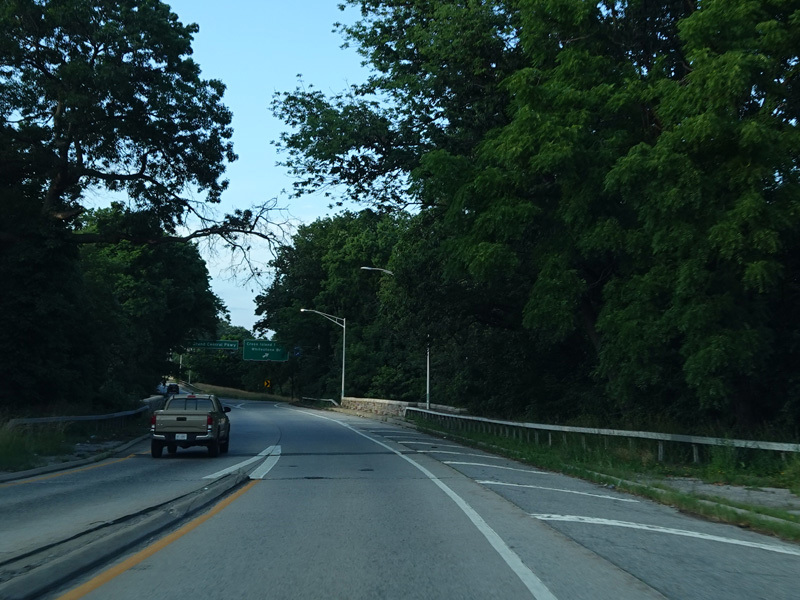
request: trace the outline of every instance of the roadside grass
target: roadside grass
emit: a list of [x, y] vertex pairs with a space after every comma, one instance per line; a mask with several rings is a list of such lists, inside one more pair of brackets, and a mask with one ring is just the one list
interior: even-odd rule
[[539, 468], [560, 472], [644, 497], [713, 520], [736, 525], [800, 543], [800, 516], [781, 509], [749, 505], [718, 496], [685, 493], [669, 487], [665, 481], [672, 477], [696, 478], [705, 482], [759, 488], [770, 487], [788, 489], [796, 494], [800, 472], [800, 457], [787, 458], [769, 453], [742, 452], [732, 447], [712, 448], [701, 464], [693, 464], [691, 452], [667, 452], [664, 462], [658, 462], [656, 449], [650, 444], [604, 438], [590, 442], [582, 436], [566, 436], [543, 433], [530, 439], [514, 438], [488, 433], [451, 429], [421, 419], [408, 417], [419, 429], [494, 452]]
[[281, 396], [256, 392], [251, 392], [238, 389], [212, 385], [203, 383], [194, 383], [190, 385], [202, 393], [214, 394], [221, 398], [229, 398], [260, 401], [275, 401], [286, 402], [290, 401], [288, 398]]
[[0, 471], [20, 471], [38, 467], [48, 462], [45, 457], [72, 456], [78, 443], [126, 442], [147, 433], [148, 423], [144, 417], [138, 416], [132, 419], [127, 419], [123, 422], [93, 422], [87, 421], [64, 423], [32, 424], [9, 428], [6, 424], [0, 425]]
[[57, 427], [52, 426], [47, 428], [37, 428], [19, 427], [12, 429], [5, 427], [0, 428], [0, 470], [13, 471], [23, 470], [36, 467], [42, 462], [41, 456], [55, 455], [67, 452], [69, 448], [63, 426]]

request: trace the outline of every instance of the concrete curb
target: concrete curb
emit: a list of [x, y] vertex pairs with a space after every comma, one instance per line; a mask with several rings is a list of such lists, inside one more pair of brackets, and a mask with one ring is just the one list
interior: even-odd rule
[[248, 479], [248, 473], [242, 471], [227, 475], [176, 501], [163, 506], [143, 520], [121, 529], [0, 585], [0, 599], [5, 600], [32, 600], [55, 590], [78, 576], [115, 558], [136, 545], [174, 526], [186, 518], [200, 511]]
[[125, 442], [114, 448], [86, 458], [67, 462], [48, 465], [24, 471], [0, 473], [0, 483], [18, 480], [58, 471], [74, 468], [101, 461], [122, 452], [150, 438], [149, 434], [145, 434], [129, 442]]

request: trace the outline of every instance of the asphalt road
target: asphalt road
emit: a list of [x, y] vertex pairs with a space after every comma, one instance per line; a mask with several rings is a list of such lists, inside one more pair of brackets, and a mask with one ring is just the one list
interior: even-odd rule
[[356, 417], [271, 404], [233, 402], [230, 455], [210, 460], [202, 449], [182, 450], [174, 457], [152, 460], [145, 443], [127, 458], [106, 461], [98, 466], [0, 487], [0, 557], [96, 523], [208, 485], [231, 471], [248, 470], [251, 479], [211, 510], [166, 536], [157, 536], [49, 594], [47, 598], [131, 599], [262, 598], [426, 598], [647, 599], [795, 599], [800, 597], [800, 547], [730, 526], [701, 521], [648, 501], [395, 426]]

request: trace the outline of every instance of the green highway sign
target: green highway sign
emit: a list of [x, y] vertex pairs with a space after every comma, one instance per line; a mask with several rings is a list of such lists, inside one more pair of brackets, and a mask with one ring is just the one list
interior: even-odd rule
[[238, 350], [239, 346], [238, 340], [194, 340], [189, 343], [189, 348], [194, 349], [225, 350]]
[[243, 340], [243, 359], [255, 361], [277, 361], [282, 362], [288, 360], [288, 352], [274, 341], [266, 340]]

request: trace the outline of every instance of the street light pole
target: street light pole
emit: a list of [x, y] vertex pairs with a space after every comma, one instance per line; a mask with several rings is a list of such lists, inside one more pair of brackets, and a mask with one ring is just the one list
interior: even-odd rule
[[[426, 408], [430, 411], [430, 334], [427, 335], [426, 350]], [[394, 277], [394, 273], [389, 270], [377, 267], [361, 266], [360, 270], [377, 271], [385, 273]]]
[[430, 337], [428, 333], [427, 339], [426, 366], [426, 409], [430, 411]]
[[341, 392], [341, 396], [340, 401], [343, 401], [345, 387], [345, 361], [346, 339], [346, 319], [342, 317], [339, 317], [325, 313], [316, 310], [301, 308], [300, 312], [308, 312], [315, 313], [342, 327], [343, 331], [342, 352], [342, 369]]

